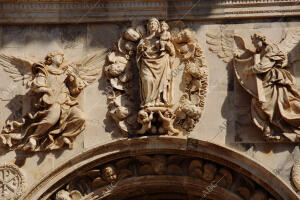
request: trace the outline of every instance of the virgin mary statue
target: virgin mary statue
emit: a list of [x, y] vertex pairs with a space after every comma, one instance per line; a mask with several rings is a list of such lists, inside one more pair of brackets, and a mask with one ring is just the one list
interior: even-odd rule
[[171, 64], [170, 59], [174, 54], [174, 46], [170, 43], [166, 46], [165, 50], [161, 51], [160, 46], [160, 36], [161, 28], [160, 23], [157, 19], [153, 18], [148, 21], [147, 27], [147, 35], [141, 39], [137, 47], [137, 63], [139, 71], [140, 83], [140, 88], [141, 108], [154, 107], [166, 107], [171, 106], [172, 96], [172, 87]]

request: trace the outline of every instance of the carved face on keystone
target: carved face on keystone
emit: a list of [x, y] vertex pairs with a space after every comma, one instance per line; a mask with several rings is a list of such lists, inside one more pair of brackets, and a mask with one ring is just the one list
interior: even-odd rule
[[113, 182], [117, 180], [117, 175], [115, 167], [112, 165], [107, 165], [107, 166], [103, 168], [102, 172], [102, 176], [104, 180], [110, 183]]

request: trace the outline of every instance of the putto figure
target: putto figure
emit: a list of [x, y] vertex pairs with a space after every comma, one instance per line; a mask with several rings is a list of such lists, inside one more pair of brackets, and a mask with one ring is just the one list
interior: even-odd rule
[[[102, 61], [104, 57], [101, 53], [89, 56], [80, 63], [75, 64], [63, 65], [64, 55], [58, 52], [48, 53], [43, 62], [35, 63], [19, 58], [5, 55], [0, 55], [0, 63], [6, 71], [12, 74], [11, 76], [16, 82], [20, 76], [30, 88], [27, 95], [31, 97], [32, 105], [30, 111], [26, 112], [22, 119], [17, 121], [7, 121], [2, 130], [0, 135], [1, 143], [10, 149], [14, 149], [36, 151], [59, 149], [65, 146], [72, 148], [75, 139], [85, 128], [85, 117], [79, 105], [79, 97], [84, 88], [95, 80], [100, 71]], [[19, 71], [18, 77], [12, 76]], [[90, 74], [94, 76], [85, 76]]]
[[[108, 64], [105, 68], [106, 76], [111, 90], [108, 92], [109, 112], [124, 136], [131, 134], [148, 134], [171, 135], [186, 134], [193, 129], [196, 123], [200, 118], [204, 104], [204, 98], [206, 93], [207, 81], [207, 68], [203, 61], [204, 59], [195, 34], [192, 30], [185, 28], [182, 22], [177, 22], [169, 25], [167, 22], [159, 20], [155, 18], [150, 18], [147, 23], [128, 28], [114, 46], [112, 52], [108, 54]], [[179, 106], [180, 96], [184, 96], [189, 103], [185, 109]], [[201, 114], [191, 116], [194, 111]], [[188, 113], [185, 111], [193, 109], [193, 112]], [[177, 77], [177, 73], [182, 75]], [[182, 87], [178, 90], [180, 84]], [[174, 87], [177, 90], [175, 94]]]
[[[288, 68], [296, 61], [300, 58], [295, 58], [291, 55], [288, 60], [288, 55], [300, 40], [300, 30], [287, 31], [286, 37], [278, 44], [273, 43], [266, 38], [263, 34], [256, 33], [251, 36], [252, 44], [247, 44], [240, 36], [225, 34], [223, 35], [227, 43], [232, 45], [230, 50], [224, 46], [222, 51], [228, 50], [222, 54], [227, 56], [223, 57], [223, 61], [230, 61], [230, 55], [234, 64], [234, 68], [237, 80], [244, 89], [252, 96], [251, 107], [251, 118], [254, 124], [262, 131], [263, 135], [267, 140], [275, 142], [286, 141], [299, 142], [300, 130], [300, 93], [296, 90], [295, 79]], [[207, 43], [211, 46], [211, 50], [216, 53], [221, 57], [222, 53], [218, 51], [216, 46], [218, 38], [212, 35], [208, 35]], [[226, 44], [220, 42], [221, 46]], [[237, 43], [236, 48], [232, 46]], [[232, 49], [236, 50], [235, 53]]]
[[161, 22], [161, 27], [162, 31], [160, 35], [160, 51], [165, 51], [165, 49], [169, 48], [170, 51], [173, 52], [174, 47], [172, 43], [171, 42], [171, 33], [167, 30], [169, 30], [169, 25], [164, 21]]

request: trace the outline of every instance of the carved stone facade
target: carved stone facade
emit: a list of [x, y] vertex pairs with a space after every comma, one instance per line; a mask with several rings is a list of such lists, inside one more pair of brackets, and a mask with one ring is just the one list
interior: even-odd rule
[[299, 146], [300, 122], [300, 24], [299, 18], [300, 0], [214, 0], [210, 1], [174, 0], [128, 1], [62, 0], [15, 0], [0, 1], [0, 200], [71, 200], [126, 199], [251, 200], [300, 200], [300, 150]]

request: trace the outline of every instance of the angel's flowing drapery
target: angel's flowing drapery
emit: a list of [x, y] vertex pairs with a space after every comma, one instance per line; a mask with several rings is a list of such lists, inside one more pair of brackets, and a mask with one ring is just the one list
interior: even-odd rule
[[262, 102], [255, 98], [252, 99], [252, 104], [251, 109], [252, 119], [257, 126], [264, 131], [264, 129], [268, 126], [280, 132], [294, 142], [299, 134], [300, 137], [300, 93], [296, 89], [294, 83], [294, 78], [288, 70], [284, 69], [287, 58], [286, 54], [282, 53], [276, 45], [268, 45], [261, 54], [261, 61], [252, 67], [253, 73], [263, 80], [263, 89], [266, 101]]
[[166, 52], [161, 52], [157, 47], [154, 40], [150, 44], [150, 40], [144, 39], [138, 44], [137, 61], [139, 69], [140, 83], [140, 90], [141, 106], [155, 106], [170, 105], [172, 100], [172, 83], [171, 70], [170, 55]]
[[61, 148], [65, 144], [64, 139], [65, 137], [72, 144], [75, 138], [85, 127], [85, 121], [82, 113], [79, 108], [77, 100], [72, 96], [76, 96], [83, 89], [76, 83], [80, 83], [80, 80], [76, 80], [76, 76], [71, 82], [69, 79], [70, 77], [66, 74], [66, 70], [56, 68], [42, 64], [34, 64], [33, 69], [34, 79], [32, 85], [32, 91], [38, 96], [38, 100], [35, 103], [36, 111], [33, 113], [28, 113], [22, 118], [21, 122], [14, 121], [12, 122], [7, 122], [0, 137], [4, 137], [9, 146], [15, 146], [19, 149], [22, 149], [29, 139], [29, 138], [33, 138], [37, 140], [38, 144], [36, 149], [33, 149], [36, 151], [49, 149], [49, 150]]

